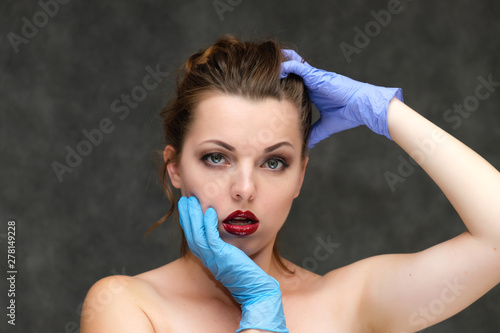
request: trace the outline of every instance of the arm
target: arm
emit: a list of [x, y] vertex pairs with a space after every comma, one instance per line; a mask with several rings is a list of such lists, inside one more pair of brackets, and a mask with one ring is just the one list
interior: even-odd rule
[[417, 161], [442, 190], [462, 219], [471, 235], [478, 240], [489, 243], [494, 247], [500, 246], [500, 173], [486, 161], [472, 150], [450, 135], [418, 114], [410, 108], [397, 100], [393, 100], [389, 105], [388, 112], [389, 131], [394, 141], [410, 155], [422, 156], [421, 160]]
[[[415, 159], [443, 191], [464, 222], [468, 230], [459, 236], [418, 253], [399, 255], [384, 255], [363, 260], [342, 269], [359, 291], [357, 317], [365, 330], [389, 332], [415, 332], [439, 322], [457, 313], [472, 303], [500, 282], [500, 173], [473, 151], [402, 103], [402, 91], [392, 88], [378, 87], [353, 80], [338, 74], [317, 69], [304, 62], [300, 56], [293, 51], [285, 50], [284, 54], [287, 59], [282, 65], [282, 78], [292, 73], [302, 77], [312, 100], [322, 115], [311, 131], [311, 146], [337, 132], [364, 124], [373, 131], [392, 139]], [[332, 282], [328, 288], [334, 298], [336, 284]], [[336, 274], [328, 274], [327, 281], [335, 281]]]
[[364, 301], [368, 303], [371, 310], [367, 318], [375, 326], [397, 332], [418, 331], [448, 318], [468, 306], [500, 282], [500, 173], [476, 153], [398, 100], [393, 99], [390, 103], [387, 116], [390, 134], [394, 141], [415, 159], [443, 191], [462, 219], [468, 230], [459, 236], [418, 253], [407, 255], [389, 255], [372, 258], [366, 261], [367, 271]]

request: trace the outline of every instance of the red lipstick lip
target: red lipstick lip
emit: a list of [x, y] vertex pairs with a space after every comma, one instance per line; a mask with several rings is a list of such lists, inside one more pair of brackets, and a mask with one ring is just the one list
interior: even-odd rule
[[232, 213], [227, 217], [223, 221], [223, 222], [227, 222], [237, 217], [241, 218], [245, 218], [251, 220], [255, 222], [259, 222], [259, 221], [255, 215], [251, 212], [247, 210], [248, 211], [242, 212], [241, 210], [237, 210]]
[[[243, 212], [238, 210], [229, 215], [226, 219], [223, 220], [222, 224], [225, 230], [229, 233], [236, 236], [248, 236], [255, 233], [259, 225], [259, 221], [256, 217], [252, 212], [248, 211]], [[252, 221], [252, 223], [248, 223], [244, 225], [237, 225], [229, 222], [236, 218], [244, 218]]]

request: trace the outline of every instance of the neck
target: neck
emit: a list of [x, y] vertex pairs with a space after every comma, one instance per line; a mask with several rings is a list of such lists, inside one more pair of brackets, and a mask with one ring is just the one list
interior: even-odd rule
[[253, 254], [249, 256], [257, 265], [269, 275], [277, 279], [282, 272], [282, 270], [273, 255], [273, 246], [268, 246]]

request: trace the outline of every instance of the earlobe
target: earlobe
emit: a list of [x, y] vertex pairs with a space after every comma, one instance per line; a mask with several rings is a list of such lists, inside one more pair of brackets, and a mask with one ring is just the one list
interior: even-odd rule
[[295, 192], [294, 199], [297, 198], [300, 193], [300, 192], [303, 182], [305, 175], [306, 166], [307, 166], [309, 158], [310, 157], [306, 156], [303, 162], [302, 166], [301, 173], [297, 187], [296, 194]]
[[164, 160], [167, 165], [166, 166], [169, 177], [172, 184], [175, 188], [180, 189], [181, 187], [181, 179], [178, 164], [177, 162], [174, 162], [176, 153], [174, 146], [168, 145], [164, 148], [163, 155]]

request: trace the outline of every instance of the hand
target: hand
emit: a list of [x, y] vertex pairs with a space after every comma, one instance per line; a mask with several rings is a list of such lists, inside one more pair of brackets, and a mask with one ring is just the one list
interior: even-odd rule
[[189, 198], [182, 196], [178, 203], [181, 224], [189, 247], [191, 251], [231, 293], [235, 299], [242, 307], [242, 318], [237, 332], [247, 329], [258, 329], [276, 332], [288, 332], [283, 311], [281, 293], [278, 282], [264, 271], [242, 251], [233, 245], [226, 243], [220, 238], [218, 230], [218, 219], [215, 210], [211, 207], [207, 209], [204, 216], [198, 199], [194, 196]]
[[335, 133], [362, 125], [368, 126], [371, 130], [392, 140], [388, 130], [387, 117], [388, 104], [394, 96], [402, 101], [402, 90], [398, 88], [390, 88], [380, 87], [356, 81], [344, 76], [335, 73], [322, 70], [313, 67], [306, 62], [294, 50], [281, 50], [288, 60], [282, 63], [281, 74], [282, 79], [292, 73], [301, 76], [308, 90], [309, 96], [320, 112], [321, 118], [313, 125], [309, 141], [309, 148], [314, 147], [317, 143]]

